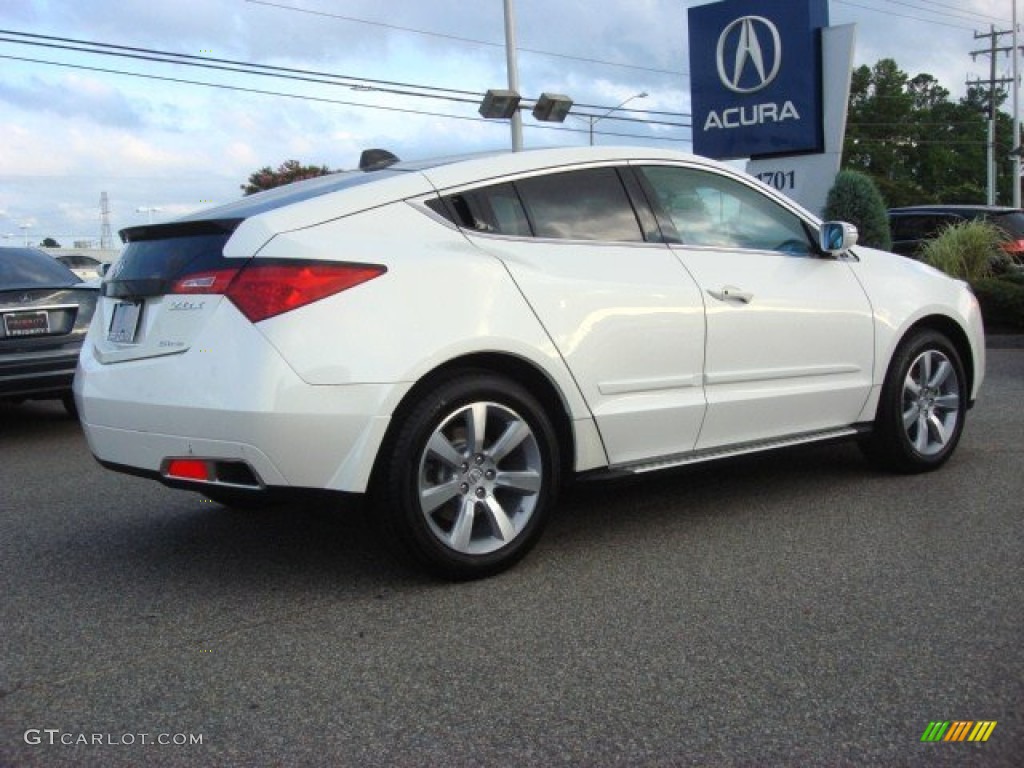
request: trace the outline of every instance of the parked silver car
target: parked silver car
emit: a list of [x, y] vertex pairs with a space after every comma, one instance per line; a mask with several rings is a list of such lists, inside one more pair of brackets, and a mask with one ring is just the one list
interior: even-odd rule
[[71, 386], [79, 354], [96, 305], [99, 283], [85, 283], [66, 267], [44, 252], [31, 248], [0, 248], [0, 399], [10, 401], [30, 399], [61, 399], [69, 413], [76, 414]]

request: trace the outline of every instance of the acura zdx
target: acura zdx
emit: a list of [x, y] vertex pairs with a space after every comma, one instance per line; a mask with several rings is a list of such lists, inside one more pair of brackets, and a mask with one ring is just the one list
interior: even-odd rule
[[632, 474], [834, 438], [856, 439], [874, 464], [904, 473], [936, 469], [952, 455], [984, 375], [984, 339], [978, 304], [967, 285], [914, 261], [857, 245], [854, 226], [820, 220], [757, 180], [707, 159], [654, 149], [586, 147], [451, 158], [334, 174], [289, 185], [172, 221], [123, 230], [124, 252], [107, 274], [74, 382], [77, 402], [91, 450], [103, 465], [202, 493], [229, 506], [309, 492], [367, 495], [387, 537], [412, 560], [449, 579], [487, 576], [513, 564], [537, 542], [564, 480], [586, 473]]

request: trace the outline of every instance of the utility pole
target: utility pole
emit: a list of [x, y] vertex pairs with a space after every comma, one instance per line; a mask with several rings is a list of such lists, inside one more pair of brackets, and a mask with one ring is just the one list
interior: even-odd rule
[[102, 191], [100, 198], [100, 212], [101, 226], [100, 249], [112, 249], [112, 238], [110, 220], [110, 212], [108, 196], [106, 191]]
[[[996, 142], [996, 120], [997, 116], [996, 93], [996, 85], [1014, 82], [1012, 78], [996, 78], [996, 58], [999, 53], [1014, 53], [1015, 59], [1018, 52], [1013, 46], [999, 47], [998, 42], [1002, 36], [1014, 34], [1014, 30], [996, 30], [992, 24], [988, 33], [974, 33], [974, 40], [988, 38], [990, 42], [989, 48], [969, 52], [974, 60], [980, 55], [988, 55], [990, 59], [990, 71], [988, 83], [989, 104], [988, 108], [987, 171], [987, 201], [989, 205], [996, 205], [996, 179], [997, 175]], [[1014, 184], [1018, 192], [1014, 199], [1019, 199], [1019, 175]], [[1014, 136], [1012, 142], [1015, 149], [1018, 145], [1020, 136]], [[979, 85], [983, 80], [967, 81], [967, 85]]]
[[1021, 208], [1021, 164], [1020, 139], [1020, 78], [1018, 65], [1020, 52], [1017, 5], [1017, 0], [1012, 1], [1012, 54], [1013, 102], [1013, 166], [1012, 205], [1016, 208]]

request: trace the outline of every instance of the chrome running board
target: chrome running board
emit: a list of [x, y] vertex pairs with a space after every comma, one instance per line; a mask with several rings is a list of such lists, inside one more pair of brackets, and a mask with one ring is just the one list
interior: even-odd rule
[[854, 427], [835, 428], [786, 437], [707, 449], [688, 453], [661, 457], [655, 459], [624, 463], [608, 467], [613, 472], [638, 474], [725, 458], [745, 455], [774, 449], [824, 441], [850, 438], [864, 432]]

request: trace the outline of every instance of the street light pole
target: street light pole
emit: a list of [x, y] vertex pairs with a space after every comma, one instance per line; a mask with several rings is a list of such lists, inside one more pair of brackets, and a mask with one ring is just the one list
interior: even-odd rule
[[641, 92], [631, 96], [612, 109], [602, 115], [596, 117], [592, 116], [588, 116], [589, 124], [589, 142], [590, 146], [594, 145], [594, 124], [602, 120], [621, 108], [626, 104], [635, 99], [646, 98], [649, 94], [646, 92]]
[[[508, 89], [515, 93], [519, 93], [519, 86], [516, 45], [515, 22], [513, 0], [504, 0], [504, 18], [506, 46]], [[512, 149], [517, 152], [522, 150], [522, 118], [520, 112], [517, 108], [511, 118], [511, 133]]]

